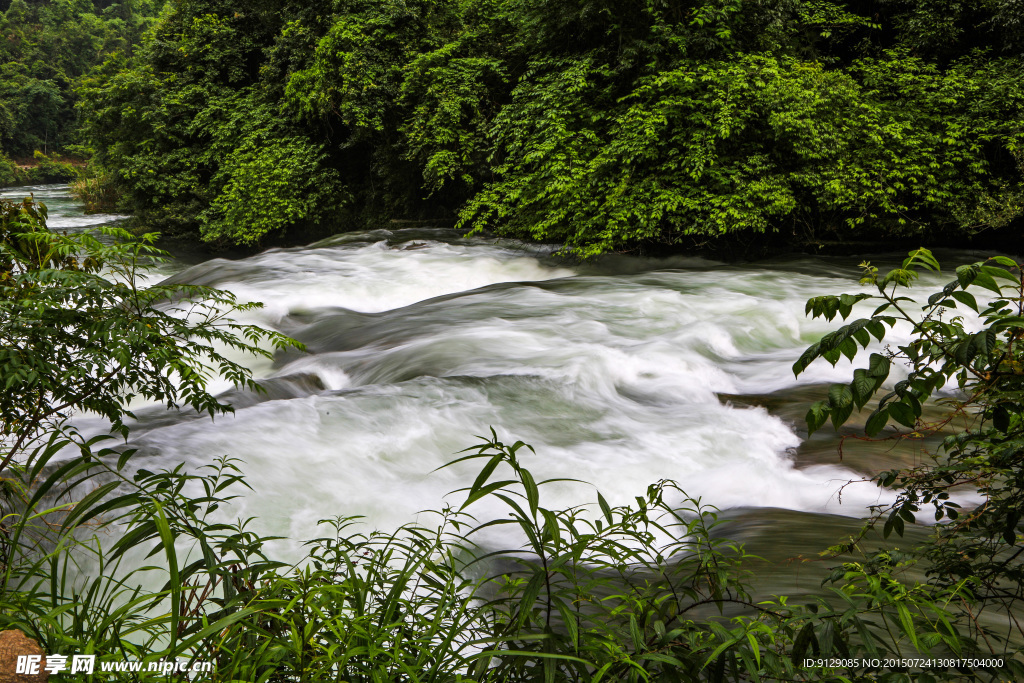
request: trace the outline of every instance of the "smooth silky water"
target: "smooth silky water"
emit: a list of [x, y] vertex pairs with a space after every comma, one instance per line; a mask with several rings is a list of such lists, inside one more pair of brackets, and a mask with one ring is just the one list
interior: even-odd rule
[[[133, 467], [170, 468], [184, 461], [193, 472], [221, 455], [240, 459], [251, 491], [231, 508], [234, 518], [258, 517], [257, 530], [292, 540], [284, 551], [298, 557], [301, 541], [319, 535], [318, 519], [364, 514], [368, 528], [392, 529], [409, 521], [430, 521], [418, 513], [460, 501], [444, 494], [471, 483], [477, 472], [471, 465], [435, 471], [493, 428], [504, 441], [524, 440], [537, 450], [523, 461], [539, 478], [575, 477], [593, 485], [554, 484], [543, 494], [547, 508], [595, 502], [595, 486], [613, 505], [629, 503], [652, 482], [670, 478], [733, 521], [721, 531], [775, 564], [759, 574], [762, 594], [815, 591], [825, 564], [802, 560], [858, 530], [867, 507], [892, 497], [869, 483], [840, 486], [869, 472], [911, 462], [933, 445], [847, 444], [840, 461], [838, 437], [827, 427], [808, 441], [801, 416], [829, 382], [849, 380], [853, 366], [845, 360], [834, 369], [822, 360], [796, 379], [790, 367], [803, 350], [835, 325], [807, 319], [803, 306], [810, 296], [858, 290], [856, 259], [802, 257], [734, 266], [697, 258], [650, 259], [616, 256], [580, 265], [557, 259], [551, 247], [464, 236], [442, 229], [399, 229], [345, 234], [305, 247], [271, 250], [246, 258], [163, 264], [149, 277], [218, 287], [265, 306], [241, 319], [283, 332], [305, 343], [306, 350], [248, 364], [268, 391], [259, 395], [220, 385], [237, 412], [214, 419], [152, 406], [138, 409], [130, 444], [139, 449]], [[121, 216], [86, 215], [62, 185], [4, 191], [9, 198], [32, 192], [49, 206], [51, 229], [78, 230], [118, 221]], [[949, 265], [979, 257], [959, 252], [941, 255]], [[505, 513], [481, 503], [478, 518]], [[80, 427], [97, 432], [102, 426], [82, 417]]]

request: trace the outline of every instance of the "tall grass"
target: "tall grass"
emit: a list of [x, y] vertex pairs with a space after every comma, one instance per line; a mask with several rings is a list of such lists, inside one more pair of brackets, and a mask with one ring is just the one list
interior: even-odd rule
[[114, 212], [117, 208], [119, 196], [116, 188], [108, 175], [102, 174], [84, 174], [69, 183], [72, 196], [85, 204], [87, 213]]
[[[458, 506], [437, 510], [435, 525], [409, 525], [392, 533], [364, 532], [355, 516], [324, 521], [328, 534], [308, 542], [306, 556], [296, 564], [274, 560], [255, 522], [224, 522], [232, 497], [246, 485], [235, 463], [224, 458], [200, 472], [140, 470], [129, 478], [122, 469], [132, 454], [83, 443], [81, 457], [58, 461], [56, 455], [71, 442], [55, 437], [35, 450], [28, 462], [4, 483], [3, 583], [0, 598], [0, 628], [17, 627], [39, 640], [47, 653], [97, 653], [103, 660], [180, 658], [193, 662], [214, 660], [216, 681], [349, 681], [353, 682], [564, 681], [908, 680], [909, 674], [866, 661], [907, 654], [971, 656], [980, 645], [964, 635], [962, 606], [971, 596], [962, 585], [941, 595], [899, 582], [888, 559], [843, 567], [828, 595], [808, 606], [792, 606], [783, 598], [759, 605], [751, 602], [743, 548], [717, 537], [718, 514], [668, 481], [653, 484], [629, 506], [610, 506], [599, 493], [592, 505], [554, 511], [543, 506], [544, 481], [537, 481], [523, 462], [527, 446], [502, 443], [493, 433], [457, 461], [478, 462], [481, 472]], [[508, 516], [480, 522], [471, 513], [482, 499], [501, 501]], [[809, 657], [864, 660], [864, 667], [804, 667], [802, 660]], [[118, 673], [125, 680], [166, 679], [165, 674]], [[141, 549], [149, 555], [142, 565], [129, 567], [125, 558]], [[483, 543], [499, 527], [507, 548]], [[926, 675], [955, 680], [963, 674], [943, 669]]]

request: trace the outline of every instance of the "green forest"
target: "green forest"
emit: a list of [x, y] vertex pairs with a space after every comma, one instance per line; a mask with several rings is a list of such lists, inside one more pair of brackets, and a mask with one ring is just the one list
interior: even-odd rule
[[80, 162], [92, 155], [83, 146], [78, 93], [82, 79], [115, 54], [132, 54], [154, 23], [160, 6], [151, 2], [131, 0], [125, 3], [81, 0], [32, 2], [4, 0], [0, 5], [0, 131], [0, 185], [72, 180], [76, 177], [74, 164], [60, 163], [61, 156], [77, 158]]
[[[36, 680], [46, 661], [23, 659], [9, 679], [15, 633], [22, 657], [79, 654], [158, 668], [59, 674], [60, 680], [411, 683], [911, 682], [1024, 680], [1024, 263], [1017, 257], [1024, 214], [1024, 0], [234, 0], [0, 0], [0, 187], [0, 269], [0, 681]], [[592, 265], [618, 258], [708, 253], [729, 255], [721, 271], [703, 260], [676, 291], [647, 266], [624, 266], [617, 294], [637, 300], [630, 319], [575, 321], [566, 302], [549, 317], [567, 328], [614, 328], [621, 339], [656, 297], [712, 296], [753, 300], [743, 339], [763, 355], [706, 344], [720, 367], [783, 358], [789, 347], [757, 337], [773, 333], [803, 350], [786, 360], [785, 377], [815, 395], [791, 433], [805, 443], [826, 431], [885, 450], [911, 441], [919, 451], [912, 464], [874, 469], [863, 480], [886, 494], [853, 521], [858, 531], [799, 559], [826, 573], [814, 592], [789, 599], [758, 587], [766, 564], [729, 537], [725, 515], [657, 471], [628, 504], [610, 503], [600, 491], [570, 508], [549, 502], [568, 480], [539, 476], [547, 454], [481, 423], [475, 442], [438, 469], [476, 467], [468, 484], [398, 530], [366, 530], [356, 509], [341, 509], [295, 559], [253, 518], [225, 518], [249, 487], [241, 459], [210, 451], [200, 467], [161, 467], [132, 436], [146, 407], [219, 422], [261, 400], [291, 401], [288, 387], [338, 394], [318, 376], [260, 376], [251, 368], [409, 346], [415, 359], [386, 390], [426, 375], [439, 396], [453, 375], [423, 338], [389, 324], [407, 314], [417, 332], [450, 326], [456, 352], [471, 356], [472, 326], [496, 320], [507, 357], [557, 334], [539, 322], [528, 337], [510, 308], [526, 262]], [[464, 235], [519, 239], [515, 276], [464, 285], [491, 308], [437, 325], [416, 304], [462, 296], [458, 289], [356, 311], [333, 299], [291, 306], [260, 302], [178, 276], [224, 270], [243, 278], [252, 263], [225, 259], [148, 276], [171, 258], [163, 243], [272, 258], [273, 278], [328, 277], [282, 246], [398, 225], [454, 228], [467, 251]], [[759, 308], [781, 315], [762, 278], [728, 291], [734, 261], [774, 253], [855, 252], [866, 245], [884, 254], [853, 267], [823, 260], [785, 274], [816, 327], [757, 328]], [[46, 203], [18, 189], [65, 182], [90, 212], [127, 214], [127, 221], [87, 230], [54, 227]], [[582, 301], [605, 272], [581, 270], [583, 283], [527, 283], [538, 308], [562, 292]], [[500, 370], [516, 410], [531, 401], [524, 366]], [[381, 243], [389, 256], [427, 253], [431, 236]], [[319, 477], [295, 444], [277, 463]], [[370, 277], [362, 264], [324, 258], [330, 269]], [[652, 416], [668, 409], [636, 393], [624, 397]], [[104, 420], [109, 433], [93, 434], [75, 425], [80, 416]], [[855, 294], [822, 292], [822, 272]], [[708, 272], [719, 274], [721, 292], [698, 287]], [[521, 546], [487, 545], [496, 528]], [[996, 249], [946, 254], [919, 245]], [[837, 383], [829, 371], [850, 361], [850, 377]], [[159, 671], [170, 660], [207, 669]], [[636, 360], [618, 346], [609, 367]], [[493, 377], [457, 376], [473, 388]], [[770, 418], [766, 402], [744, 414]]]
[[15, 2], [3, 12], [4, 88], [0, 138], [8, 157], [58, 153], [78, 155], [90, 165], [93, 189], [150, 227], [215, 243], [248, 245], [406, 219], [439, 220], [463, 229], [562, 243], [566, 251], [585, 257], [605, 252], [691, 248], [726, 236], [748, 241], [756, 234], [789, 245], [894, 238], [961, 243], [984, 231], [1011, 240], [1024, 205], [1022, 185], [1022, 9], [1016, 0], [836, 2], [785, 0], [691, 2], [662, 0], [424, 0], [326, 3], [183, 1], [166, 3]]

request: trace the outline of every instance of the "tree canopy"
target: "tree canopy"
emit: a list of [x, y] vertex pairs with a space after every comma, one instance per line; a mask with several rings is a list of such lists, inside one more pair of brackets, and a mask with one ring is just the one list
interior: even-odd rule
[[1016, 0], [959, 1], [659, 0], [341, 0], [313, 5], [286, 0], [183, 0], [172, 2], [132, 58], [116, 53], [80, 87], [88, 139], [130, 208], [148, 224], [200, 234], [207, 239], [246, 243], [319, 224], [340, 228], [399, 217], [447, 220], [467, 229], [560, 242], [583, 256], [732, 234], [777, 233], [797, 243], [855, 235], [971, 234], [1012, 224], [1024, 211], [1021, 146], [1024, 139], [1020, 3]]
[[6, 0], [0, 3], [0, 148], [8, 156], [31, 157], [36, 150], [47, 154], [64, 151], [78, 143], [75, 85], [80, 78], [115, 52], [130, 52], [141, 41], [145, 30], [154, 22], [163, 0], [125, 0], [121, 2], [106, 0], [58, 0], [51, 2]]

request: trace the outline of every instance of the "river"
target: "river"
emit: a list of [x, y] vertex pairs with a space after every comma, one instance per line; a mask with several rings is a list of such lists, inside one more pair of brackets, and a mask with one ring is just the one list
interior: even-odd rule
[[[833, 326], [804, 316], [804, 302], [813, 295], [857, 290], [858, 259], [802, 256], [738, 265], [685, 257], [658, 259], [617, 256], [579, 265], [555, 258], [552, 247], [461, 236], [449, 230], [411, 228], [344, 234], [309, 246], [269, 250], [249, 258], [171, 261], [150, 276], [218, 287], [265, 306], [242, 319], [284, 332], [306, 344], [306, 350], [250, 365], [266, 394], [230, 393], [237, 412], [215, 419], [142, 406], [130, 440], [141, 451], [134, 463], [151, 469], [183, 463], [194, 470], [222, 455], [241, 459], [252, 492], [235, 504], [232, 515], [258, 518], [258, 530], [287, 537], [293, 546], [318, 534], [317, 521], [338, 516], [365, 515], [368, 527], [389, 529], [417, 518], [419, 512], [459, 501], [444, 494], [470, 483], [477, 472], [471, 466], [435, 471], [492, 428], [506, 441], [524, 440], [537, 450], [523, 461], [538, 477], [580, 478], [593, 486], [558, 484], [546, 493], [547, 507], [594, 503], [597, 488], [613, 505], [628, 503], [654, 481], [669, 478], [734, 521], [729, 531], [754, 551], [777, 561], [814, 553], [857, 528], [868, 506], [890, 496], [869, 483], [839, 487], [877, 468], [898, 466], [933, 445], [849, 444], [840, 462], [837, 437], [828, 426], [808, 442], [802, 416], [829, 382], [849, 379], [852, 365], [819, 363], [797, 379], [790, 368], [804, 348]], [[61, 185], [31, 188], [50, 208], [50, 228], [74, 230], [117, 221], [117, 216], [86, 216]], [[802, 590], [798, 578], [779, 575], [774, 590]], [[963, 252], [943, 256], [952, 262], [977, 257]]]

